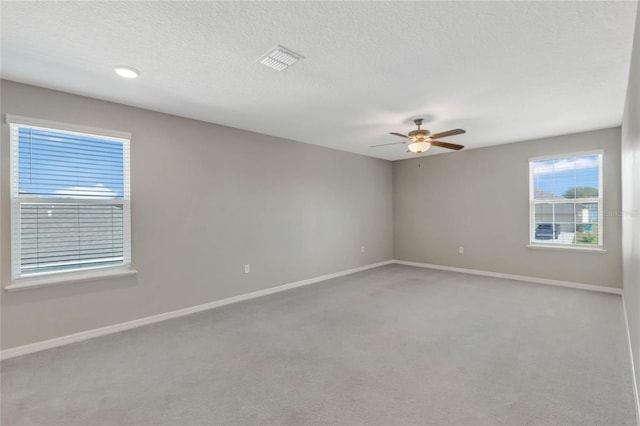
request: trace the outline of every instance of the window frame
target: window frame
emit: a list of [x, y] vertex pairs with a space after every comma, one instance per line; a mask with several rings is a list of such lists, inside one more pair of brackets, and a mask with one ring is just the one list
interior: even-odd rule
[[[56, 284], [130, 275], [135, 274], [135, 270], [130, 269], [132, 263], [131, 256], [131, 224], [130, 145], [131, 137], [130, 133], [59, 122], [6, 114], [5, 121], [9, 125], [10, 155], [10, 212], [11, 246], [11, 283], [4, 288], [10, 290], [34, 287], [50, 284]], [[19, 196], [19, 128], [28, 128], [61, 133], [105, 139], [121, 143], [123, 148], [123, 199], [105, 199], [34, 197]], [[122, 263], [99, 266], [29, 273], [23, 274], [21, 264], [21, 223], [20, 210], [22, 204], [32, 204], [36, 201], [40, 203], [101, 205], [99, 204], [121, 204], [123, 209], [123, 259]]]
[[[582, 251], [605, 252], [603, 234], [604, 236], [604, 217], [603, 213], [604, 193], [603, 179], [604, 159], [605, 153], [604, 149], [557, 154], [546, 156], [532, 157], [528, 159], [529, 169], [529, 242], [528, 247], [533, 248], [538, 248], [577, 251]], [[534, 162], [562, 159], [569, 159], [586, 156], [592, 156], [597, 154], [599, 158], [598, 171], [598, 197], [569, 199], [564, 198], [545, 200], [535, 200], [535, 194], [533, 168]], [[598, 245], [578, 244], [574, 243], [570, 244], [546, 243], [540, 242], [535, 240], [535, 232], [536, 228], [535, 215], [535, 208], [537, 204], [578, 204], [581, 202], [586, 203], [597, 203], [598, 207]]]

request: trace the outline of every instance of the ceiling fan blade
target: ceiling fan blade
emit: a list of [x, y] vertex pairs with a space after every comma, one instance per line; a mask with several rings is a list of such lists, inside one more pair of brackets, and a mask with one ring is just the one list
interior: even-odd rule
[[399, 136], [405, 138], [410, 138], [406, 135], [400, 134], [401, 133], [390, 132], [391, 135]]
[[372, 147], [378, 147], [391, 145], [404, 144], [406, 143], [404, 142], [397, 142], [393, 143], [390, 143], [382, 144], [371, 146]]
[[460, 150], [464, 148], [464, 146], [462, 145], [455, 144], [437, 141], [430, 141], [431, 145], [434, 146], [450, 149], [455, 150]]
[[467, 133], [462, 129], [454, 129], [447, 131], [431, 135], [430, 134], [430, 138], [434, 139], [438, 139], [438, 138]]

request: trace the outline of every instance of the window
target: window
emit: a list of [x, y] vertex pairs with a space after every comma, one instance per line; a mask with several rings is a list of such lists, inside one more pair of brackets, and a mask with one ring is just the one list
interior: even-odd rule
[[530, 159], [530, 241], [531, 245], [587, 248], [601, 248], [603, 240], [602, 213], [602, 165], [603, 151], [598, 151], [562, 156]]
[[7, 121], [10, 125], [11, 169], [12, 280], [63, 272], [130, 264], [129, 135], [110, 131], [95, 131], [74, 126], [7, 115]]

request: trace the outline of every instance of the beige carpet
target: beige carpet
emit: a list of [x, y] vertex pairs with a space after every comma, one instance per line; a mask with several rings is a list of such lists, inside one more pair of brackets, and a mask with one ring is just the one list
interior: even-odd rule
[[317, 284], [133, 330], [9, 360], [2, 362], [2, 425], [251, 425], [255, 424], [434, 425], [630, 425], [635, 423], [631, 376], [620, 296], [398, 265], [390, 265]]

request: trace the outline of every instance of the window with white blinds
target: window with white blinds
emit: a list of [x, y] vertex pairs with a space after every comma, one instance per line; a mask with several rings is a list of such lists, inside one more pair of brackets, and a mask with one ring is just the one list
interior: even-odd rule
[[30, 124], [38, 120], [7, 116], [11, 137], [12, 279], [63, 272], [130, 264], [129, 138], [72, 131], [73, 126], [63, 125], [52, 127]]
[[603, 194], [602, 151], [596, 151], [555, 157], [546, 157], [530, 159], [530, 241], [531, 245], [546, 245], [588, 248], [601, 248], [603, 244], [602, 207]]

